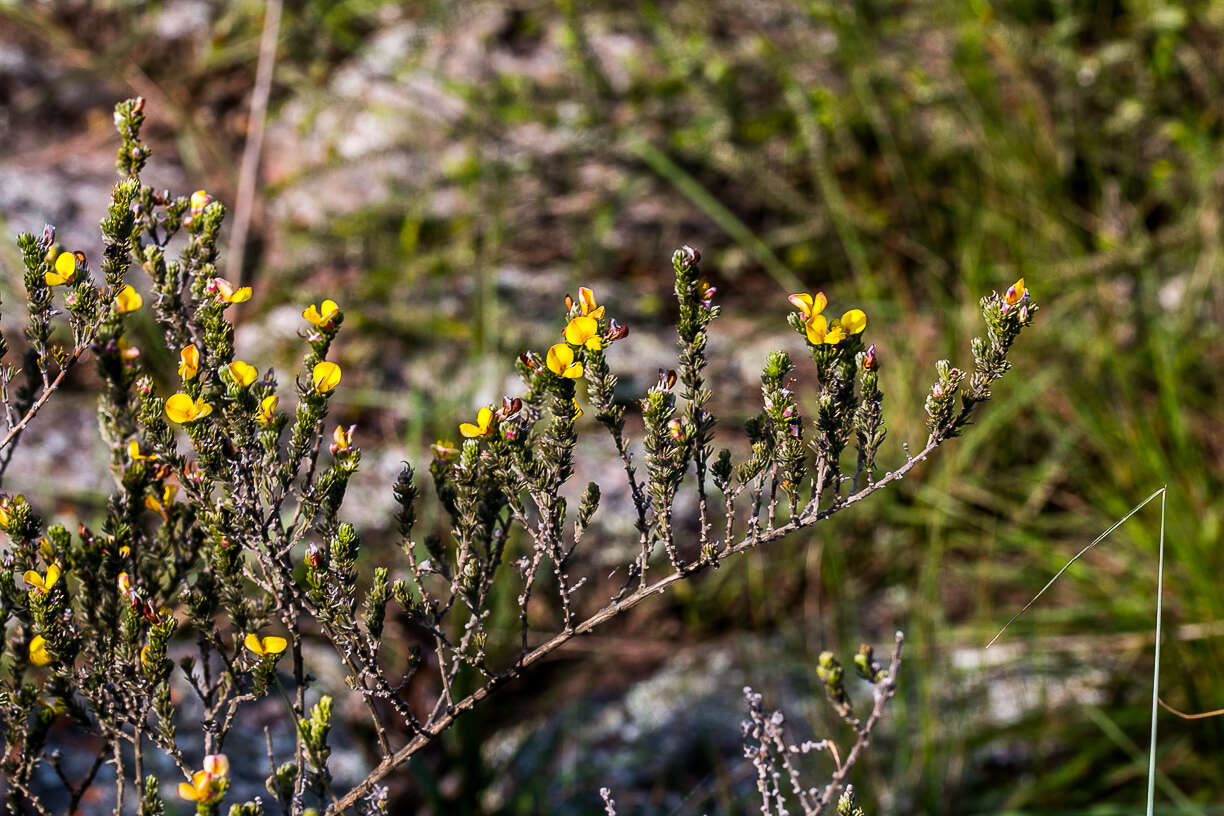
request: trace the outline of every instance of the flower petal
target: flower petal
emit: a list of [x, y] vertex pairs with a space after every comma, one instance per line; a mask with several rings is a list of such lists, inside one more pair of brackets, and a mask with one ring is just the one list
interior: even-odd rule
[[264, 654], [273, 655], [279, 654], [284, 651], [287, 646], [287, 639], [277, 636], [268, 636], [263, 639]]
[[264, 650], [263, 644], [258, 636], [253, 633], [248, 633], [244, 639], [244, 644], [246, 648], [256, 654], [261, 656], [265, 653]]
[[598, 333], [598, 323], [595, 318], [586, 315], [576, 317], [565, 327], [564, 336], [567, 343], [576, 346], [581, 346]]
[[324, 361], [315, 365], [312, 374], [313, 383], [316, 390], [321, 393], [326, 393], [334, 389], [341, 380], [341, 368], [336, 364], [329, 361]]
[[549, 348], [546, 354], [546, 362], [547, 368], [555, 374], [565, 376], [564, 372], [571, 366], [574, 361], [574, 351], [570, 346], [564, 343], [560, 343], [554, 345]]
[[115, 302], [116, 310], [120, 313], [128, 313], [139, 309], [143, 303], [143, 297], [130, 285], [126, 285], [115, 295]]
[[826, 318], [819, 314], [814, 314], [805, 323], [806, 336], [809, 342], [815, 345], [823, 344], [828, 328], [828, 324]]
[[187, 394], [180, 392], [167, 398], [164, 408], [168, 418], [177, 423], [184, 423], [192, 421], [197, 418], [197, 403], [190, 398]]
[[867, 321], [865, 313], [859, 309], [853, 309], [844, 313], [840, 320], [840, 324], [842, 328], [847, 334], [852, 335], [859, 334], [865, 329]]

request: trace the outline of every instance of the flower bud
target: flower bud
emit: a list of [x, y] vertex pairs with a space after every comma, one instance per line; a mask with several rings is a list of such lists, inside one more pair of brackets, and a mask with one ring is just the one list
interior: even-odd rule
[[862, 363], [862, 369], [869, 371], [875, 371], [878, 365], [877, 361], [876, 346], [873, 342], [866, 350]]

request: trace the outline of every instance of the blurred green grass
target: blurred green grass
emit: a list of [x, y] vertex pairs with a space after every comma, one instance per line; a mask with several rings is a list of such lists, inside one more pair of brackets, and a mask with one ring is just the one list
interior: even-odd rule
[[[336, 140], [269, 181], [259, 219], [261, 299], [253, 320], [310, 292], [343, 291], [350, 360], [365, 361], [350, 412], [368, 427], [390, 427], [418, 461], [482, 400], [494, 397], [521, 348], [544, 346], [560, 293], [585, 282], [615, 292], [640, 344], [667, 324], [666, 257], [682, 242], [700, 247], [725, 305], [725, 330], [784, 338], [785, 296], [794, 279], [867, 309], [882, 356], [890, 433], [885, 464], [901, 461], [900, 442], [921, 446], [921, 402], [935, 359], [967, 360], [979, 296], [1024, 275], [1044, 308], [978, 424], [885, 498], [853, 509], [815, 533], [751, 555], [631, 619], [619, 636], [732, 649], [756, 686], [777, 690], [772, 702], [822, 724], [809, 655], [906, 630], [910, 646], [894, 734], [877, 745], [858, 777], [870, 813], [1121, 813], [1141, 800], [1144, 768], [1133, 747], [1146, 744], [1157, 519], [1145, 512], [1067, 576], [1051, 598], [1012, 628], [1008, 663], [980, 665], [979, 647], [1069, 556], [1161, 483], [1169, 485], [1167, 628], [1224, 620], [1222, 533], [1224, 306], [1220, 216], [1224, 174], [1224, 5], [1055, 0], [822, 3], [522, 3], [509, 7], [305, 2], [288, 11], [272, 111], [306, 138], [317, 118], [338, 110], [341, 123], [382, 121], [394, 136], [370, 155], [346, 153]], [[178, 52], [159, 44], [154, 12], [175, 5], [110, 3], [88, 11], [0, 6], [15, 41], [58, 45], [69, 75], [13, 107], [84, 119], [67, 86], [134, 65], [173, 103], [160, 146], [211, 189], [226, 190], [241, 143], [244, 89], [253, 73], [260, 4], [240, 1], [218, 15], [209, 40]], [[529, 689], [510, 690], [506, 706], [465, 720], [415, 772], [414, 793], [438, 812], [486, 813], [494, 777], [481, 742], [522, 715], [587, 703], [551, 669]], [[1182, 803], [1173, 812], [1211, 813], [1224, 788], [1224, 723], [1163, 720], [1161, 797]], [[412, 31], [412, 46], [371, 75], [381, 87], [428, 80], [462, 103], [447, 117], [366, 100], [331, 81], [399, 25]], [[666, 812], [662, 791], [695, 793], [691, 812], [750, 813], [734, 755], [712, 753], [632, 799], [642, 812]], [[525, 743], [502, 812], [591, 812], [593, 788], [550, 782], [563, 729], [552, 744]], [[1220, 707], [1218, 636], [1166, 643], [1163, 696], [1185, 710]], [[383, 189], [305, 222], [282, 214], [304, 188], [325, 201], [334, 174], [386, 155], [426, 156]], [[751, 370], [734, 374], [717, 398], [725, 441], [751, 409]], [[583, 677], [600, 673], [599, 658], [574, 656], [565, 665]], [[769, 657], [742, 643], [750, 633], [768, 633]], [[1001, 703], [1023, 695], [1016, 717]]]

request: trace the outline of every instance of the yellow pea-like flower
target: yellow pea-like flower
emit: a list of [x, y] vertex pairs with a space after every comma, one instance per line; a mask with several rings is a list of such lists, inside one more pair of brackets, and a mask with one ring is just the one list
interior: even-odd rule
[[185, 782], [179, 783], [178, 790], [179, 796], [184, 800], [208, 804], [213, 802], [222, 796], [224, 788], [220, 781], [228, 775], [229, 765], [227, 758], [223, 755], [207, 755], [203, 762], [203, 769], [194, 773], [190, 783]]
[[129, 456], [132, 461], [151, 461], [157, 458], [155, 454], [143, 454], [139, 442], [134, 439], [130, 441], [128, 448]]
[[549, 370], [561, 377], [575, 379], [583, 376], [584, 370], [582, 362], [575, 360], [574, 350], [564, 342], [550, 347], [546, 354], [546, 364]]
[[839, 324], [846, 334], [851, 335], [859, 334], [865, 329], [867, 322], [866, 313], [859, 309], [853, 309], [844, 313], [840, 319]]
[[115, 302], [116, 310], [120, 313], [128, 313], [139, 309], [143, 304], [143, 297], [130, 285], [124, 285], [122, 289], [115, 295]]
[[46, 639], [41, 635], [36, 635], [31, 640], [29, 644], [29, 658], [31, 663], [36, 666], [45, 666], [51, 663], [52, 659], [46, 648]]
[[1017, 282], [1010, 286], [1003, 296], [1003, 301], [1010, 306], [1014, 306], [1024, 298], [1026, 291], [1024, 278], [1020, 278]]
[[315, 365], [312, 372], [312, 379], [315, 389], [320, 393], [327, 393], [334, 389], [339, 383], [341, 379], [341, 369], [337, 364], [329, 361], [324, 361]]
[[815, 316], [821, 314], [827, 305], [827, 299], [823, 292], [818, 292], [815, 296], [805, 293], [791, 294], [787, 300], [801, 313], [806, 320], [810, 320]]
[[62, 569], [58, 563], [53, 563], [47, 569], [45, 576], [41, 575], [37, 572], [33, 570], [28, 570], [23, 574], [23, 578], [26, 583], [32, 587], [32, 591], [41, 592], [49, 592], [53, 586], [57, 583], [61, 575]]
[[62, 285], [72, 282], [76, 275], [77, 267], [77, 259], [73, 252], [64, 251], [57, 256], [53, 266], [53, 270], [45, 274], [45, 282], [50, 286]]
[[194, 344], [190, 344], [180, 351], [180, 363], [178, 368], [178, 372], [183, 381], [188, 381], [192, 379], [197, 375], [199, 368], [199, 353]]
[[[337, 451], [350, 450], [352, 443], [352, 434], [344, 426], [338, 425], [333, 432], [333, 451]], [[350, 426], [351, 429], [356, 426]]]
[[339, 305], [333, 300], [329, 299], [325, 299], [317, 306], [313, 304], [303, 311], [302, 316], [309, 322], [317, 327], [323, 328], [330, 324], [331, 320], [339, 311]]
[[204, 402], [202, 398], [197, 398], [193, 401], [187, 394], [180, 392], [169, 397], [165, 404], [165, 412], [168, 418], [177, 423], [184, 424], [208, 416], [212, 411], [212, 406]]
[[249, 387], [258, 378], [258, 373], [257, 369], [244, 361], [239, 360], [235, 360], [228, 365], [228, 370], [231, 376], [237, 384], [244, 388]]
[[252, 633], [245, 636], [244, 643], [247, 649], [259, 656], [275, 656], [284, 651], [287, 646], [287, 639], [277, 636], [269, 636], [261, 638], [257, 634]]
[[597, 320], [602, 319], [605, 313], [605, 307], [598, 305], [591, 289], [586, 287], [579, 288], [579, 302], [581, 310], [581, 315], [590, 317]]
[[565, 328], [564, 337], [567, 343], [576, 346], [585, 346], [592, 350], [599, 350], [602, 346], [602, 341], [599, 335], [598, 324], [597, 320], [593, 317], [585, 315], [581, 315], [572, 319]]
[[223, 278], [214, 278], [211, 287], [215, 292], [218, 300], [223, 303], [228, 304], [232, 304], [244, 302], [250, 299], [252, 295], [252, 290], [250, 286], [235, 287]]
[[212, 197], [204, 189], [194, 191], [190, 198], [190, 210], [193, 215], [200, 215], [212, 200]]
[[273, 421], [275, 412], [279, 402], [277, 395], [269, 395], [261, 400], [257, 416], [257, 421], [261, 424], [265, 425], [269, 424]]
[[487, 436], [492, 433], [494, 426], [494, 415], [492, 410], [488, 406], [480, 409], [475, 424], [471, 423], [461, 423], [459, 426], [460, 434], [466, 438], [475, 438]]

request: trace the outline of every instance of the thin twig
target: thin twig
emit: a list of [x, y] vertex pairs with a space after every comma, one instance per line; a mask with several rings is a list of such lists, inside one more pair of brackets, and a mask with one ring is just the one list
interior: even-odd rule
[[240, 168], [233, 223], [227, 255], [231, 265], [231, 278], [239, 281], [243, 279], [242, 261], [253, 210], [259, 161], [262, 150], [268, 104], [276, 57], [282, 7], [282, 0], [267, 0], [260, 42], [254, 89], [252, 94], [248, 131]]

